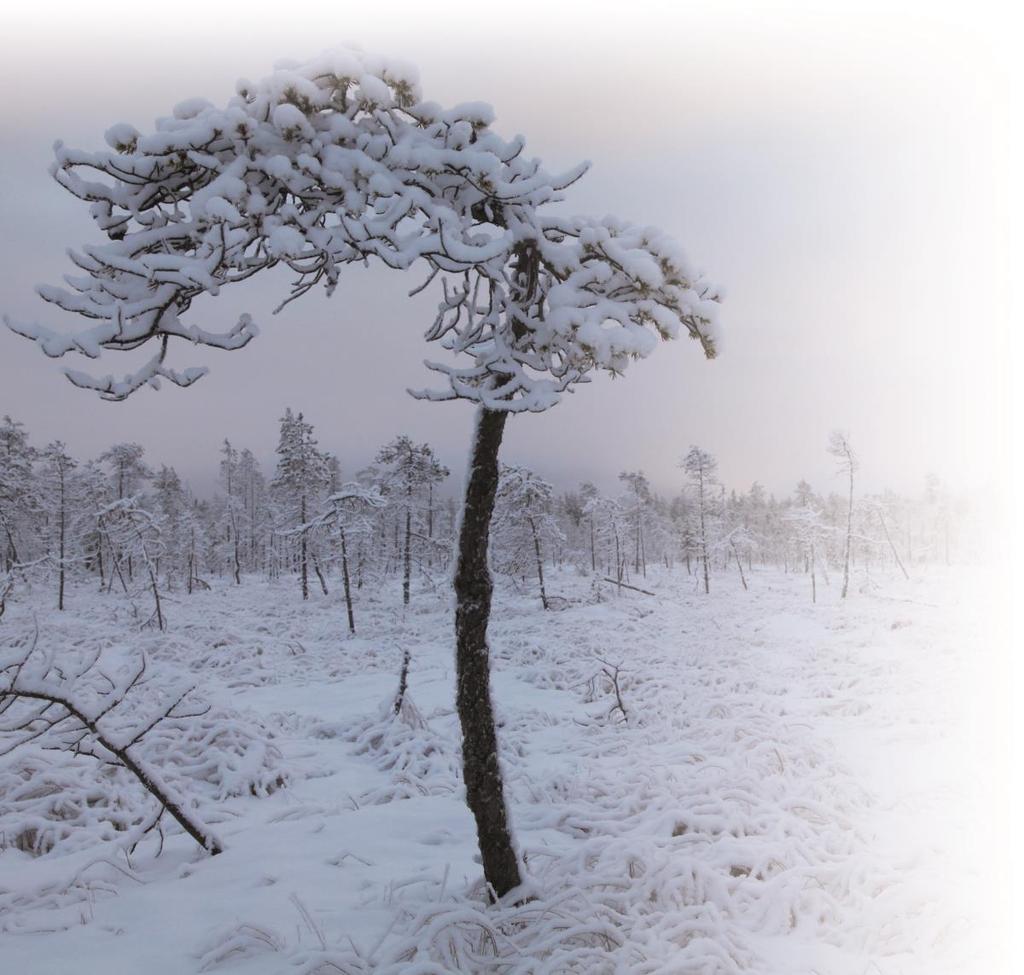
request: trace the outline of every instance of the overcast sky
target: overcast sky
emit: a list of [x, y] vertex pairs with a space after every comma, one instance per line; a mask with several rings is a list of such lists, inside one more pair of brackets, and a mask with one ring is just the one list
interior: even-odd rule
[[[488, 4], [294, 3], [263, 14], [250, 4], [175, 2], [173, 27], [150, 5], [92, 4], [88, 13], [37, 4], [0, 24], [1, 310], [15, 318], [60, 324], [60, 314], [33, 295], [35, 283], [56, 282], [70, 269], [63, 249], [98, 238], [83, 204], [57, 187], [46, 174], [54, 138], [91, 150], [111, 124], [125, 120], [144, 130], [187, 96], [226, 102], [240, 76], [260, 77], [281, 57], [306, 58], [335, 43], [353, 42], [418, 64], [426, 97], [444, 103], [483, 99], [495, 106], [502, 134], [525, 134], [529, 150], [557, 170], [588, 158], [593, 169], [572, 191], [571, 210], [660, 225], [725, 290], [723, 355], [709, 364], [688, 341], [666, 344], [615, 382], [601, 376], [546, 413], [513, 419], [504, 456], [535, 467], [564, 486], [589, 478], [610, 488], [619, 470], [644, 469], [664, 492], [679, 484], [678, 457], [694, 442], [716, 453], [725, 482], [741, 488], [756, 480], [784, 493], [802, 476], [824, 491], [838, 485], [825, 446], [830, 428], [845, 427], [862, 456], [866, 486], [916, 490], [930, 470], [958, 485], [981, 484], [996, 470], [1005, 437], [1010, 173], [1017, 148], [1007, 71], [1012, 46], [983, 8], [812, 5], [544, 4], [518, 1], [487, 14]], [[60, 437], [80, 456], [94, 455], [114, 441], [133, 440], [207, 490], [224, 436], [270, 461], [283, 408], [302, 410], [350, 475], [399, 431], [430, 442], [460, 476], [470, 433], [470, 406], [414, 402], [404, 389], [426, 385], [424, 329], [433, 316], [431, 297], [406, 298], [415, 280], [385, 269], [349, 268], [333, 299], [311, 294], [271, 317], [286, 282], [274, 276], [206, 304], [211, 329], [250, 311], [262, 334], [243, 351], [177, 350], [174, 365], [209, 364], [212, 372], [191, 389], [144, 390], [118, 405], [73, 388], [35, 346], [5, 331], [0, 336], [0, 410], [26, 422], [37, 444]], [[106, 356], [101, 371], [125, 371], [115, 354]]]

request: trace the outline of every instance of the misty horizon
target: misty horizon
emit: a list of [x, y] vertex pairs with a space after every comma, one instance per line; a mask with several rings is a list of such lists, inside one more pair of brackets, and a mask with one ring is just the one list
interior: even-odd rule
[[[803, 478], [827, 493], [835, 476], [824, 446], [831, 428], [847, 429], [860, 454], [864, 487], [914, 492], [932, 472], [957, 491], [991, 486], [1003, 448], [997, 193], [1005, 174], [996, 136], [1002, 109], [995, 70], [982, 71], [983, 47], [936, 15], [896, 18], [881, 44], [868, 17], [845, 24], [823, 21], [797, 32], [767, 18], [730, 34], [711, 16], [694, 17], [686, 26], [702, 43], [691, 61], [668, 67], [655, 11], [640, 18], [648, 47], [625, 50], [615, 44], [612, 17], [580, 54], [592, 72], [545, 58], [554, 37], [538, 40], [526, 73], [513, 44], [484, 60], [450, 37], [425, 38], [410, 26], [384, 32], [371, 18], [346, 20], [345, 34], [362, 33], [366, 46], [416, 62], [426, 96], [447, 104], [478, 98], [495, 105], [500, 133], [524, 133], [528, 149], [557, 171], [589, 158], [593, 168], [570, 193], [566, 209], [654, 222], [677, 238], [695, 263], [723, 288], [723, 352], [715, 362], [700, 362], [687, 341], [672, 342], [617, 381], [600, 376], [545, 415], [518, 416], [509, 423], [506, 456], [560, 483], [613, 482], [620, 470], [643, 469], [663, 494], [680, 482], [677, 459], [695, 442], [719, 457], [723, 482], [742, 490], [755, 480], [779, 495]], [[200, 487], [224, 436], [271, 464], [277, 418], [286, 406], [303, 410], [349, 472], [367, 463], [379, 445], [401, 431], [431, 444], [455, 473], [461, 470], [473, 417], [465, 405], [422, 403], [405, 394], [432, 382], [421, 362], [433, 352], [421, 338], [436, 299], [406, 297], [421, 275], [348, 267], [332, 300], [315, 291], [272, 316], [288, 285], [280, 273], [197, 306], [192, 317], [219, 329], [249, 311], [262, 332], [243, 352], [175, 349], [175, 366], [209, 365], [211, 373], [190, 390], [140, 391], [128, 404], [107, 404], [71, 387], [59, 373], [62, 366], [120, 373], [120, 361], [51, 361], [5, 329], [0, 334], [0, 410], [26, 423], [40, 442], [62, 438], [76, 454], [93, 455], [115, 440], [134, 440]], [[17, 192], [2, 199], [9, 233], [0, 248], [8, 272], [2, 310], [13, 319], [68, 327], [67, 317], [32, 294], [34, 283], [57, 283], [71, 268], [61, 250], [100, 239], [83, 208], [47, 177], [53, 139], [96, 148], [110, 125], [128, 120], [141, 127], [194, 94], [222, 104], [240, 75], [259, 76], [280, 56], [317, 50], [299, 30], [260, 36], [243, 53], [198, 37], [185, 62], [155, 50], [123, 67], [146, 84], [124, 88], [89, 44], [62, 51], [63, 65], [83, 79], [53, 105], [47, 62], [34, 47], [43, 37], [30, 31], [6, 68], [27, 81], [20, 101], [6, 104], [2, 139]], [[614, 54], [619, 64], [614, 76], [595, 67]], [[964, 318], [974, 323], [971, 342], [961, 339]]]

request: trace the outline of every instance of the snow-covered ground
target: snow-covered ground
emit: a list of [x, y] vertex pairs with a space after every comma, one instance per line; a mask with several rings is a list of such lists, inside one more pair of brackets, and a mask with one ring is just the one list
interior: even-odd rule
[[[550, 573], [558, 608], [543, 613], [536, 597], [499, 580], [491, 632], [495, 695], [512, 817], [535, 897], [519, 905], [487, 907], [474, 854], [474, 825], [462, 801], [453, 692], [451, 615], [446, 592], [421, 589], [403, 616], [398, 583], [358, 594], [356, 638], [347, 638], [339, 596], [301, 601], [295, 584], [252, 581], [167, 600], [168, 633], [140, 632], [123, 601], [78, 587], [62, 616], [45, 609], [49, 592], [20, 597], [0, 624], [0, 641], [24, 632], [38, 613], [41, 646], [121, 646], [193, 675], [199, 694], [251, 736], [236, 774], [259, 779], [257, 791], [196, 789], [201, 811], [228, 846], [214, 858], [170, 828], [162, 849], [152, 833], [127, 857], [109, 831], [88, 826], [41, 857], [10, 846], [17, 815], [0, 801], [0, 972], [33, 975], [185, 975], [192, 972], [287, 973], [761, 973], [775, 975], [929, 975], [1000, 971], [993, 949], [1000, 922], [998, 810], [1004, 785], [990, 759], [996, 727], [989, 677], [996, 672], [984, 573], [976, 569], [927, 569], [910, 583], [886, 577], [840, 601], [835, 578], [812, 606], [807, 577], [755, 569], [747, 592], [733, 576], [715, 577], [708, 597], [682, 572], [652, 571], [642, 585], [657, 594], [616, 593], [571, 570]], [[398, 720], [389, 714], [404, 648], [411, 652], [410, 705]], [[619, 665], [624, 718], [601, 670]]]

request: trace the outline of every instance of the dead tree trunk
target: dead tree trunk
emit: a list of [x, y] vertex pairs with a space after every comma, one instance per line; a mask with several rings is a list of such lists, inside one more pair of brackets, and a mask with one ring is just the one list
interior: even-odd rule
[[910, 578], [891, 536], [881, 509], [878, 509], [878, 516], [888, 543], [897, 564], [901, 570], [905, 578], [909, 581]]
[[745, 577], [741, 560], [737, 549], [734, 542], [730, 541], [731, 548], [735, 557], [741, 580], [744, 590], [748, 590], [748, 586]]
[[399, 716], [403, 706], [408, 684], [408, 674], [411, 657], [409, 650], [407, 648], [403, 652], [403, 658], [400, 673], [399, 687], [396, 696], [393, 707], [393, 712], [395, 716]]
[[320, 567], [315, 550], [311, 548], [310, 552], [314, 570], [319, 582], [323, 595], [328, 596], [329, 592], [324, 575]]
[[463, 768], [467, 802], [475, 820], [485, 879], [493, 897], [501, 897], [521, 884], [519, 865], [512, 841], [499, 761], [496, 729], [490, 690], [489, 652], [487, 633], [493, 586], [488, 564], [489, 533], [498, 481], [498, 456], [507, 417], [506, 413], [481, 407], [478, 413], [465, 492], [464, 509], [458, 544], [458, 560], [454, 580], [456, 599], [456, 662], [457, 684], [456, 700], [462, 733]]
[[140, 740], [140, 734], [126, 744], [120, 744], [101, 729], [98, 718], [94, 718], [68, 698], [56, 692], [32, 691], [12, 687], [7, 693], [13, 696], [40, 701], [61, 707], [87, 730], [101, 747], [114, 756], [140, 783], [181, 826], [185, 832], [213, 856], [223, 852], [223, 845], [210, 829], [191, 813], [186, 804], [175, 799], [157, 774], [132, 755], [132, 748]]
[[610, 577], [604, 577], [604, 581], [617, 586], [620, 591], [624, 588], [639, 592], [651, 596], [655, 596], [656, 593], [622, 582], [621, 578], [617, 580]]

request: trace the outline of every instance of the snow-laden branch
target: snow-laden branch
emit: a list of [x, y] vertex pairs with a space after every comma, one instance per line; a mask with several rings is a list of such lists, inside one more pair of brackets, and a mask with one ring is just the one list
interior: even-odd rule
[[662, 340], [688, 333], [712, 358], [719, 342], [715, 316], [718, 295], [661, 232], [614, 220], [555, 216], [544, 211], [587, 171], [585, 163], [564, 174], [549, 174], [538, 160], [525, 156], [521, 137], [506, 141], [493, 132], [491, 108], [474, 102], [446, 109], [422, 99], [414, 68], [344, 49], [274, 73], [257, 84], [239, 83], [237, 95], [222, 109], [200, 99], [182, 103], [147, 135], [124, 123], [107, 130], [108, 149], [89, 153], [57, 144], [52, 174], [59, 185], [86, 203], [107, 240], [68, 254], [79, 273], [65, 277], [65, 287], [39, 287], [41, 298], [92, 323], [70, 335], [33, 323], [4, 322], [55, 358], [73, 351], [93, 359], [106, 350], [130, 351], [155, 343], [158, 349], [144, 364], [119, 378], [66, 370], [71, 382], [115, 401], [163, 380], [188, 387], [206, 372], [203, 366], [174, 369], [166, 362], [170, 340], [222, 349], [240, 349], [257, 333], [248, 315], [222, 333], [189, 322], [194, 301], [276, 265], [288, 266], [295, 278], [280, 308], [318, 285], [333, 293], [343, 265], [378, 261], [399, 271], [425, 264], [428, 285], [440, 278], [441, 300], [426, 337], [450, 351], [452, 360], [427, 364], [445, 379], [445, 388], [413, 393], [429, 399], [464, 398], [504, 411], [544, 410], [595, 370], [618, 374]]
[[53, 740], [52, 747], [124, 767], [157, 801], [195, 841], [214, 856], [223, 850], [223, 843], [170, 788], [157, 770], [138, 753], [139, 743], [163, 721], [201, 714], [179, 710], [193, 687], [181, 687], [166, 694], [162, 706], [144, 714], [123, 714], [127, 700], [145, 681], [147, 662], [143, 656], [129, 669], [107, 670], [99, 653], [57, 663], [56, 654], [38, 651], [38, 632], [27, 650], [15, 648], [0, 655], [0, 745], [4, 754], [46, 735]]

